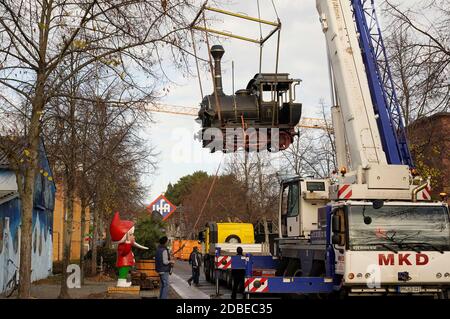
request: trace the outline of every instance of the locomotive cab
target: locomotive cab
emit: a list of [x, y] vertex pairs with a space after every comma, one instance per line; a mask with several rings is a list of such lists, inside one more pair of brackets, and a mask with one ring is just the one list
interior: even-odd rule
[[215, 93], [204, 97], [200, 105], [199, 118], [202, 125], [201, 136], [203, 147], [208, 148], [213, 152], [219, 150], [226, 152], [236, 152], [240, 147], [248, 151], [260, 151], [266, 149], [273, 151], [283, 150], [289, 147], [296, 133], [295, 128], [301, 118], [302, 103], [295, 103], [295, 89], [301, 80], [290, 79], [288, 73], [258, 73], [249, 82], [246, 88], [236, 91], [234, 95], [225, 95], [222, 88], [221, 65], [221, 59], [224, 53], [223, 46], [215, 45], [210, 49], [215, 62], [215, 77], [214, 82]]

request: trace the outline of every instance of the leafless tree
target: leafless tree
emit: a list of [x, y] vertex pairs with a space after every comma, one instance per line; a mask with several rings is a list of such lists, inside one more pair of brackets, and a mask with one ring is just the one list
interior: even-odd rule
[[[129, 208], [130, 205], [136, 205], [142, 198], [143, 189], [139, 185], [139, 177], [148, 170], [144, 166], [153, 167], [151, 148], [145, 147], [137, 132], [147, 118], [146, 113], [135, 112], [136, 102], [119, 101], [126, 87], [121, 84], [108, 82], [108, 78], [95, 66], [91, 73], [72, 78], [61, 92], [65, 92], [54, 99], [43, 121], [45, 133], [50, 144], [49, 151], [50, 157], [55, 164], [54, 172], [64, 185], [67, 212], [65, 216], [63, 270], [67, 267], [70, 261], [71, 243], [73, 224], [73, 210], [75, 198], [81, 199], [81, 231], [80, 238], [84, 238], [86, 207], [92, 205], [91, 215], [94, 220], [94, 233], [98, 234], [99, 227], [98, 218], [107, 219], [102, 225], [109, 225], [108, 221], [113, 209], [119, 210]], [[60, 297], [69, 297], [66, 283], [66, 274], [63, 272]], [[83, 259], [84, 252], [81, 244], [80, 253], [80, 264], [82, 271], [84, 267]], [[96, 258], [96, 245], [93, 245], [93, 254]], [[95, 257], [91, 269], [96, 270]]]
[[450, 5], [449, 1], [427, 0], [413, 5], [405, 4], [400, 5], [399, 1], [390, 0], [385, 2], [385, 15], [387, 19], [386, 38], [386, 45], [398, 95], [407, 126], [416, 120], [438, 112], [448, 111], [450, 103]]
[[[1, 0], [0, 6], [0, 89], [2, 98], [10, 101], [11, 108], [26, 105], [18, 111], [28, 120], [22, 126], [22, 133], [26, 139], [26, 150], [30, 153], [29, 164], [23, 170], [23, 184], [19, 191], [22, 202], [22, 225], [20, 277], [21, 281], [19, 296], [24, 299], [30, 296], [31, 241], [31, 229], [32, 203], [39, 137], [42, 129], [41, 118], [48, 110], [49, 102], [61, 94], [61, 88], [73, 77], [82, 73], [96, 62], [101, 63], [108, 67], [111, 76], [115, 76], [130, 87], [125, 96], [130, 100], [137, 95], [150, 98], [156, 96], [157, 81], [151, 81], [160, 77], [164, 70], [160, 66], [164, 57], [160, 48], [168, 49], [173, 65], [185, 66], [187, 53], [184, 49], [188, 38], [185, 33], [188, 23], [185, 19], [187, 10], [191, 9], [191, 0], [174, 0], [170, 1], [150, 0], [135, 1], [131, 0], [116, 1], [112, 0], [81, 0], [73, 1], [51, 0], [36, 1], [32, 0]], [[79, 54], [79, 64], [70, 73], [60, 66], [68, 66], [74, 54]]]
[[332, 172], [336, 169], [336, 152], [332, 130], [331, 121], [329, 117], [329, 112], [327, 112], [325, 103], [321, 100], [321, 116], [326, 124], [325, 130], [315, 130], [304, 128], [300, 128], [293, 144], [286, 150], [281, 152], [282, 170], [282, 175], [288, 175], [311, 176], [315, 178], [324, 178], [329, 177]]
[[231, 175], [241, 182], [243, 191], [245, 195], [245, 201], [246, 221], [254, 223], [259, 220], [263, 220], [266, 226], [268, 220], [275, 220], [277, 211], [276, 207], [278, 190], [277, 173], [277, 167], [273, 165], [273, 161], [277, 159], [270, 152], [239, 152], [229, 156], [224, 172]]

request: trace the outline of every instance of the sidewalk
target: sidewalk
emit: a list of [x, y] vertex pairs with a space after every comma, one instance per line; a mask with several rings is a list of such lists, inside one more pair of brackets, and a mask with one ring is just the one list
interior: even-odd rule
[[170, 285], [181, 298], [182, 299], [210, 299], [210, 296], [200, 290], [194, 286], [189, 286], [189, 285], [186, 280], [173, 273], [170, 277]]
[[[95, 277], [89, 277], [85, 278], [85, 284], [80, 288], [69, 289], [69, 294], [71, 298], [76, 299], [157, 299], [159, 295], [159, 289], [149, 290], [141, 290], [140, 295], [136, 296], [123, 294], [108, 294], [107, 290], [109, 286], [115, 286], [116, 280], [110, 278], [105, 276], [99, 276]], [[56, 275], [33, 283], [32, 282], [31, 293], [32, 298], [41, 299], [57, 299], [60, 292], [61, 279], [60, 275]], [[173, 289], [169, 289], [169, 299], [179, 299], [180, 297]], [[17, 292], [14, 293], [16, 294], [9, 298], [17, 298]]]

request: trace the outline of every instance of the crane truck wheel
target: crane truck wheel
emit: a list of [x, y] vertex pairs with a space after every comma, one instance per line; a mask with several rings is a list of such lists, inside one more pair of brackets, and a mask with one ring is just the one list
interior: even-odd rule
[[215, 274], [214, 263], [211, 262], [209, 265], [209, 270], [210, 282], [215, 282]]
[[294, 258], [289, 258], [288, 266], [287, 267], [285, 272], [285, 276], [292, 277], [300, 277], [302, 274], [301, 262], [300, 259]]
[[448, 289], [443, 288], [443, 289], [439, 294], [438, 292], [437, 299], [446, 299], [446, 300], [450, 298], [450, 290]]
[[228, 289], [232, 289], [233, 279], [231, 272], [232, 271], [227, 271], [226, 280], [226, 285]]
[[225, 241], [227, 243], [241, 243], [241, 239], [237, 236], [235, 235], [231, 235], [227, 237]]
[[204, 263], [204, 272], [206, 281], [209, 282], [211, 281], [210, 274], [209, 265], [210, 263], [208, 259], [206, 259]]
[[325, 262], [322, 260], [313, 260], [312, 267], [310, 272], [310, 276], [313, 277], [324, 277], [326, 272], [325, 266]]
[[284, 275], [287, 268], [289, 260], [289, 258], [281, 258], [280, 262], [276, 270], [275, 276], [283, 276], [283, 273]]

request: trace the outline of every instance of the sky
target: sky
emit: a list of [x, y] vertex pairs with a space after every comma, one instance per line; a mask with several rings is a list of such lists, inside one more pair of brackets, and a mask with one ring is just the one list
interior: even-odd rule
[[[296, 93], [297, 101], [303, 104], [303, 117], [320, 117], [321, 109], [318, 104], [322, 101], [330, 106], [330, 91], [325, 42], [315, 5], [315, 0], [290, 1], [286, 0], [274, 0], [277, 12], [282, 24], [280, 46], [279, 73], [290, 73], [291, 77], [303, 80]], [[201, 169], [213, 175], [217, 169], [222, 157], [221, 153], [210, 154], [208, 150], [202, 149], [200, 141], [194, 140], [194, 135], [201, 129], [193, 117], [178, 115], [155, 113], [153, 117], [154, 122], [144, 133], [150, 143], [158, 153], [158, 170], [153, 174], [145, 176], [144, 183], [151, 186], [147, 201], [149, 203], [166, 190], [168, 183], [174, 184], [183, 176]], [[246, 87], [247, 83], [259, 70], [259, 45], [235, 39], [221, 38], [218, 42], [210, 38], [210, 45], [222, 44], [226, 52], [222, 60], [223, 86], [226, 94], [232, 94], [232, 62], [234, 62], [235, 91]], [[200, 90], [197, 77], [185, 78], [175, 70], [171, 70], [168, 75], [175, 84], [170, 86], [170, 93], [162, 99], [161, 103], [181, 106], [198, 107], [201, 100]], [[240, 20], [232, 17], [207, 13], [207, 17], [215, 19], [210, 28], [253, 38], [259, 38], [259, 24]], [[257, 0], [239, 1], [223, 1], [221, 8], [234, 12], [242, 13], [258, 18]], [[275, 72], [277, 36], [273, 36], [264, 46], [262, 72]], [[260, 0], [261, 19], [275, 21], [277, 16], [273, 8], [271, 0]], [[202, 70], [200, 77], [205, 94], [211, 94], [213, 90], [209, 70]], [[198, 43], [198, 57], [207, 58], [206, 46], [202, 43]], [[204, 38], [204, 33], [196, 32], [196, 39]], [[264, 27], [262, 31], [265, 36], [272, 27]]]
[[[297, 91], [297, 101], [303, 103], [303, 116], [308, 117], [318, 116], [320, 112], [319, 103], [322, 99], [329, 105], [329, 81], [324, 38], [318, 18], [314, 0], [302, 1], [290, 1], [280, 0], [275, 2], [277, 12], [282, 24], [280, 46], [279, 73], [290, 73], [292, 78], [303, 79]], [[217, 169], [222, 157], [221, 153], [210, 154], [208, 150], [202, 149], [200, 141], [194, 140], [194, 135], [201, 129], [193, 117], [169, 114], [153, 113], [154, 123], [145, 131], [145, 136], [158, 154], [158, 168], [155, 173], [147, 176], [143, 180], [146, 185], [150, 185], [151, 191], [145, 202], [149, 203], [166, 189], [168, 183], [174, 183], [183, 176], [201, 169], [213, 175]], [[259, 46], [242, 40], [221, 38], [219, 43], [223, 45], [226, 52], [222, 60], [223, 83], [225, 94], [232, 94], [232, 61], [234, 61], [235, 89], [245, 88], [248, 82], [259, 70]], [[201, 99], [197, 77], [185, 78], [174, 70], [169, 75], [177, 85], [170, 86], [170, 92], [161, 102], [167, 104], [194, 107], [198, 107]], [[259, 24], [240, 20], [232, 17], [208, 13], [208, 17], [217, 19], [210, 27], [253, 38], [259, 38]], [[275, 72], [277, 36], [273, 36], [264, 46], [262, 72]], [[257, 1], [234, 1], [220, 7], [230, 11], [244, 13], [250, 16], [258, 17]], [[277, 17], [270, 0], [260, 0], [261, 18], [275, 22]], [[200, 76], [205, 94], [212, 94], [212, 82], [206, 71]], [[199, 57], [207, 57], [206, 47], [202, 43], [197, 47]], [[263, 27], [263, 35], [270, 33], [271, 27]], [[196, 39], [204, 38], [204, 34], [196, 31]], [[210, 38], [210, 45], [219, 44]]]

